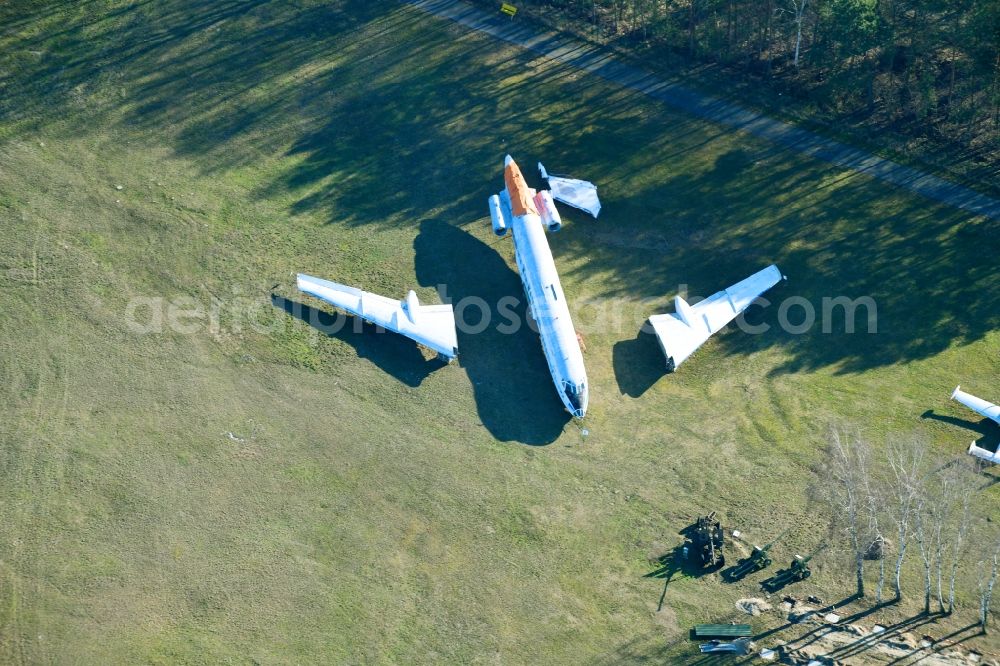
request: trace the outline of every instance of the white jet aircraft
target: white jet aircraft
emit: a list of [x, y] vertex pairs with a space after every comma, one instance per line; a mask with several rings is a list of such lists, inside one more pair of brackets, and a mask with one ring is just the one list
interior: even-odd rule
[[551, 375], [561, 400], [573, 417], [584, 418], [588, 404], [588, 388], [582, 353], [545, 233], [545, 228], [554, 233], [561, 227], [561, 219], [549, 191], [536, 192], [528, 186], [517, 164], [508, 154], [504, 167], [505, 190], [489, 198], [489, 208], [494, 232], [499, 236], [505, 236], [509, 228], [513, 233], [516, 261], [532, 316], [537, 326]]
[[675, 313], [654, 315], [648, 318], [666, 358], [667, 372], [672, 372], [712, 335], [724, 327], [746, 309], [757, 298], [784, 278], [778, 268], [773, 264], [744, 280], [692, 306], [679, 295], [675, 297]]
[[449, 362], [457, 356], [457, 339], [453, 309], [451, 305], [421, 305], [414, 291], [410, 290], [405, 299], [398, 301], [333, 282], [306, 275], [300, 273], [297, 277], [297, 287], [301, 290], [365, 320], [410, 338], [418, 343], [435, 351]]
[[[961, 391], [959, 385], [953, 392], [951, 397], [976, 412], [1000, 424], [1000, 406], [994, 404], [965, 392]], [[978, 446], [974, 440], [968, 449], [968, 453], [972, 455], [992, 463], [1000, 463], [1000, 450], [995, 453]]]

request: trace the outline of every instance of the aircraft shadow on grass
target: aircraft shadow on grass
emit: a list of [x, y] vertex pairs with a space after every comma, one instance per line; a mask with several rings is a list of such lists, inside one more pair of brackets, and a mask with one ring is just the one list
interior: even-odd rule
[[[496, 439], [535, 445], [551, 444], [564, 429], [570, 418], [555, 394], [537, 333], [529, 326], [520, 280], [495, 249], [462, 230], [437, 220], [425, 220], [415, 241], [417, 281], [424, 286], [438, 286], [442, 301], [455, 305], [459, 352], [458, 362], [470, 379], [482, 424]], [[408, 386], [417, 387], [430, 373], [446, 365], [442, 360], [427, 360], [415, 342], [343, 313], [331, 313], [272, 293], [271, 304], [329, 336], [353, 345], [358, 354]], [[501, 317], [499, 307], [505, 296], [513, 306]], [[520, 322], [508, 332], [504, 332], [512, 322]]]
[[666, 374], [664, 357], [654, 334], [643, 326], [633, 340], [623, 340], [614, 344], [612, 351], [614, 372], [621, 393], [634, 398], [640, 397], [661, 378]]
[[437, 359], [426, 359], [416, 343], [403, 336], [387, 331], [353, 316], [340, 313], [331, 313], [273, 293], [270, 300], [273, 306], [306, 323], [325, 335], [345, 342], [354, 346], [359, 357], [367, 359], [384, 371], [410, 387], [418, 387], [430, 373], [447, 364]]
[[[635, 398], [640, 397], [661, 378], [669, 374], [666, 369], [664, 353], [650, 323], [646, 318], [633, 340], [622, 340], [613, 346], [613, 366], [620, 393]], [[730, 323], [712, 338], [726, 340], [737, 338], [732, 349], [745, 353], [753, 349], [754, 342], [753, 337], [742, 333], [738, 330], [734, 331], [736, 324]], [[770, 325], [766, 320], [766, 314], [760, 306], [752, 305], [741, 315], [750, 326]], [[664, 305], [653, 310], [650, 314], [671, 313], [676, 311], [674, 305]], [[780, 283], [766, 292], [771, 294], [782, 285]], [[696, 304], [700, 298], [691, 302]]]
[[[416, 277], [421, 286], [438, 286], [444, 300], [454, 305], [459, 349], [458, 361], [469, 377], [482, 424], [497, 440], [542, 445], [554, 442], [571, 419], [556, 395], [537, 333], [529, 326], [520, 278], [494, 247], [479, 240], [464, 230], [439, 220], [428, 219], [421, 222], [420, 231], [414, 242]], [[501, 316], [500, 305], [504, 298], [513, 306]], [[496, 243], [510, 243], [508, 239], [497, 239]], [[507, 325], [515, 319], [520, 325]]]
[[[994, 453], [1000, 447], [1000, 426], [990, 419], [986, 418], [977, 421], [945, 415], [937, 414], [931, 409], [921, 414], [921, 418], [934, 420], [960, 427], [976, 434], [975, 440], [977, 445]], [[966, 447], [970, 442], [963, 442]]]

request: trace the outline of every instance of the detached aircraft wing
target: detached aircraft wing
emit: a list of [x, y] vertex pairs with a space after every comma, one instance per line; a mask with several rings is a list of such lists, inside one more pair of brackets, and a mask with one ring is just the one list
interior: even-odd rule
[[974, 411], [1000, 424], [1000, 406], [994, 404], [965, 392], [962, 392], [959, 385], [953, 392], [951, 397]]
[[[987, 401], [962, 391], [958, 386], [953, 392], [951, 397], [976, 412], [1000, 424], [1000, 407]], [[993, 452], [979, 446], [973, 441], [968, 450], [969, 454], [991, 463], [1000, 463], [1000, 450]]]
[[298, 289], [363, 319], [410, 338], [422, 345], [434, 350], [449, 361], [457, 357], [457, 339], [453, 309], [451, 305], [421, 305], [414, 291], [410, 291], [402, 301], [395, 300], [340, 284], [299, 273], [297, 277]]
[[978, 446], [975, 441], [971, 443], [968, 452], [968, 453], [987, 462], [995, 464], [1000, 463], [1000, 451], [996, 452], [992, 452], [987, 449]]
[[650, 316], [649, 320], [667, 359], [667, 371], [672, 372], [712, 335], [724, 327], [746, 309], [757, 298], [780, 281], [783, 277], [777, 267], [773, 264], [744, 280], [692, 306], [678, 295], [675, 299], [675, 313]]

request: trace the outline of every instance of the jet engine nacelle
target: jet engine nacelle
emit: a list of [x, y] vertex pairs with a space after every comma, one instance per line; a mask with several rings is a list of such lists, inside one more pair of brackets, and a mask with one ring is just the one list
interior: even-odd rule
[[534, 200], [542, 221], [550, 232], [557, 232], [561, 227], [561, 218], [555, 204], [550, 192], [547, 190], [543, 190], [536, 193]]
[[502, 237], [506, 235], [508, 230], [508, 226], [502, 208], [499, 195], [494, 195], [489, 198], [489, 209], [494, 233], [498, 236]]

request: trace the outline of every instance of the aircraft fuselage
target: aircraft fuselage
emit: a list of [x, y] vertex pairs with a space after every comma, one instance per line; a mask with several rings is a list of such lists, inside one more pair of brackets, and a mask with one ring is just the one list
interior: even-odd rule
[[541, 216], [537, 209], [533, 190], [528, 188], [516, 163], [508, 156], [505, 162], [505, 176], [506, 192], [510, 204], [511, 218], [510, 224], [515, 246], [515, 257], [532, 317], [536, 324], [552, 378], [560, 398], [570, 413], [577, 418], [584, 418], [588, 404], [588, 385], [580, 343], [571, 319], [567, 301], [562, 289]]

